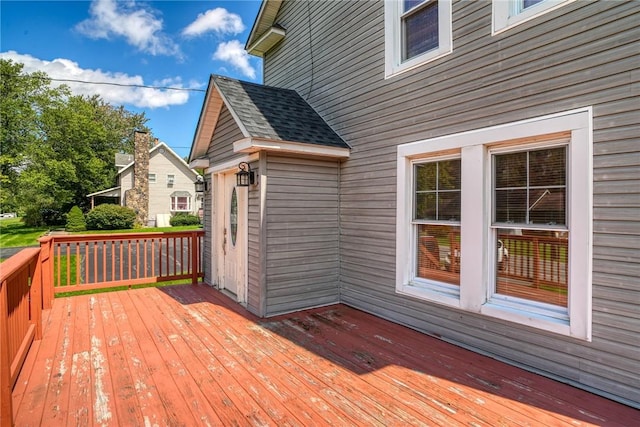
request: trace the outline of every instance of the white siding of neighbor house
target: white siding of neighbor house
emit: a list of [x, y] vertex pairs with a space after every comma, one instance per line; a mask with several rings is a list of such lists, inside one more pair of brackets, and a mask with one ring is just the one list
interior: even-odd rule
[[[188, 192], [191, 196], [191, 209], [189, 213], [193, 214], [197, 212], [197, 207], [194, 183], [196, 179], [196, 174], [185, 164], [177, 159], [166, 151], [161, 154], [157, 148], [151, 153], [149, 163], [149, 174], [156, 174], [156, 183], [149, 182], [149, 221], [155, 221], [158, 214], [174, 214], [171, 210], [171, 194], [177, 191]], [[175, 176], [174, 185], [168, 185], [167, 180], [167, 176], [172, 174]]]
[[[284, 2], [275, 22], [286, 28], [286, 38], [264, 57], [264, 84], [296, 89], [352, 148], [350, 159], [342, 164], [339, 181], [339, 243], [332, 232], [318, 231], [316, 244], [340, 251], [340, 270], [333, 269], [335, 260], [323, 253], [327, 263], [323, 268], [331, 278], [340, 277], [340, 301], [350, 305], [487, 354], [640, 407], [640, 231], [640, 29], [640, 2], [576, 1], [492, 37], [491, 32], [491, 2], [453, 1], [453, 51], [451, 55], [385, 80], [384, 9], [383, 2]], [[396, 151], [401, 144], [589, 106], [593, 107], [594, 172], [593, 277], [593, 340], [585, 342], [399, 295], [395, 291]], [[316, 268], [302, 268], [308, 260], [299, 260], [289, 247], [281, 248], [277, 240], [269, 243], [267, 264], [270, 283], [278, 283], [268, 300], [285, 291], [285, 308], [291, 308], [292, 287], [299, 287], [299, 299], [319, 297], [331, 287], [307, 289], [305, 279]], [[280, 220], [280, 214], [301, 215], [295, 224], [305, 231], [317, 223], [312, 213], [304, 210], [300, 197], [328, 186], [312, 182], [302, 191], [286, 182], [268, 201], [268, 234], [286, 244], [296, 239]], [[273, 174], [287, 172], [282, 162]], [[279, 301], [269, 308], [278, 312]], [[324, 214], [334, 219], [328, 206]], [[300, 272], [291, 269], [300, 264]]]

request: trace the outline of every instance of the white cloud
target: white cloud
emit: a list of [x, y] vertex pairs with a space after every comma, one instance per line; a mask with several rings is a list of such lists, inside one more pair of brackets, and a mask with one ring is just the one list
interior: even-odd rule
[[180, 48], [168, 36], [162, 33], [163, 21], [151, 11], [138, 7], [134, 1], [119, 2], [115, 0], [93, 0], [90, 9], [90, 18], [79, 23], [76, 28], [79, 32], [95, 39], [110, 39], [114, 37], [122, 37], [131, 45], [144, 52], [154, 55], [180, 55]]
[[183, 30], [182, 34], [186, 36], [199, 36], [208, 32], [214, 32], [226, 34], [238, 34], [244, 31], [245, 27], [240, 16], [229, 12], [223, 8], [215, 8], [199, 14], [195, 21], [190, 24]]
[[[44, 71], [51, 79], [73, 80], [110, 83], [108, 84], [90, 84], [74, 82], [64, 82], [52, 81], [53, 85], [67, 84], [75, 95], [98, 95], [105, 101], [114, 105], [126, 104], [140, 108], [158, 108], [185, 104], [189, 98], [189, 93], [185, 91], [138, 87], [133, 87], [129, 85], [143, 86], [184, 87], [180, 77], [169, 78], [146, 85], [142, 76], [122, 73], [105, 72], [99, 69], [95, 70], [80, 68], [77, 63], [67, 59], [58, 58], [51, 61], [41, 60], [30, 55], [20, 54], [14, 51], [0, 53], [0, 58], [7, 59], [24, 64], [24, 71], [30, 73], [37, 71]], [[188, 88], [194, 88], [200, 85], [193, 83]]]
[[213, 56], [213, 59], [227, 62], [246, 76], [252, 79], [256, 78], [256, 72], [249, 62], [249, 56], [240, 41], [236, 40], [230, 40], [232, 41], [220, 43], [216, 51]]

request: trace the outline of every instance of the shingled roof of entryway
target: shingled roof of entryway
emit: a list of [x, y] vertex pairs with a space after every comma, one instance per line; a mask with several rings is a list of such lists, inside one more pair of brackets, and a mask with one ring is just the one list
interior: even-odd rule
[[[280, 142], [338, 149], [342, 157], [348, 157], [349, 146], [297, 92], [293, 90], [262, 85], [238, 80], [212, 74], [191, 151], [190, 159], [194, 159], [205, 153], [214, 131], [220, 110], [223, 104], [230, 112], [245, 138], [241, 150], [247, 147], [252, 141], [259, 140], [262, 146], [266, 143]], [[273, 144], [269, 148], [273, 150]]]

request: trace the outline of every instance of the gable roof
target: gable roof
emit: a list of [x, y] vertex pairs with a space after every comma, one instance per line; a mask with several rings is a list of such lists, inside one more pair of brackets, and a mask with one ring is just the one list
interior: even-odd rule
[[248, 153], [264, 150], [274, 150], [341, 157], [348, 157], [350, 147], [344, 141], [296, 91], [241, 81], [212, 74], [194, 138], [189, 159], [194, 160], [205, 155], [213, 135], [223, 104], [228, 109], [245, 138], [234, 143], [234, 151]]
[[[193, 170], [192, 170], [188, 164], [164, 142], [159, 142], [149, 150], [150, 157], [156, 151], [162, 148], [165, 152], [173, 157], [191, 173], [193, 174], [194, 178], [199, 174]], [[118, 175], [122, 174], [129, 169], [133, 167], [135, 162], [131, 162], [123, 167], [118, 171]]]

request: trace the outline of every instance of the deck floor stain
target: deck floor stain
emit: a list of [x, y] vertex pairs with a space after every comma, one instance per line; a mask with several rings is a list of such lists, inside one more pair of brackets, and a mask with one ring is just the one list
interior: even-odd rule
[[17, 381], [13, 395], [16, 426], [43, 426], [90, 425], [99, 426], [250, 425], [297, 426], [514, 425], [628, 426], [640, 424], [640, 411], [503, 363], [340, 304], [261, 320], [221, 293], [205, 285], [180, 285], [60, 298], [43, 316], [44, 337], [34, 344]]

